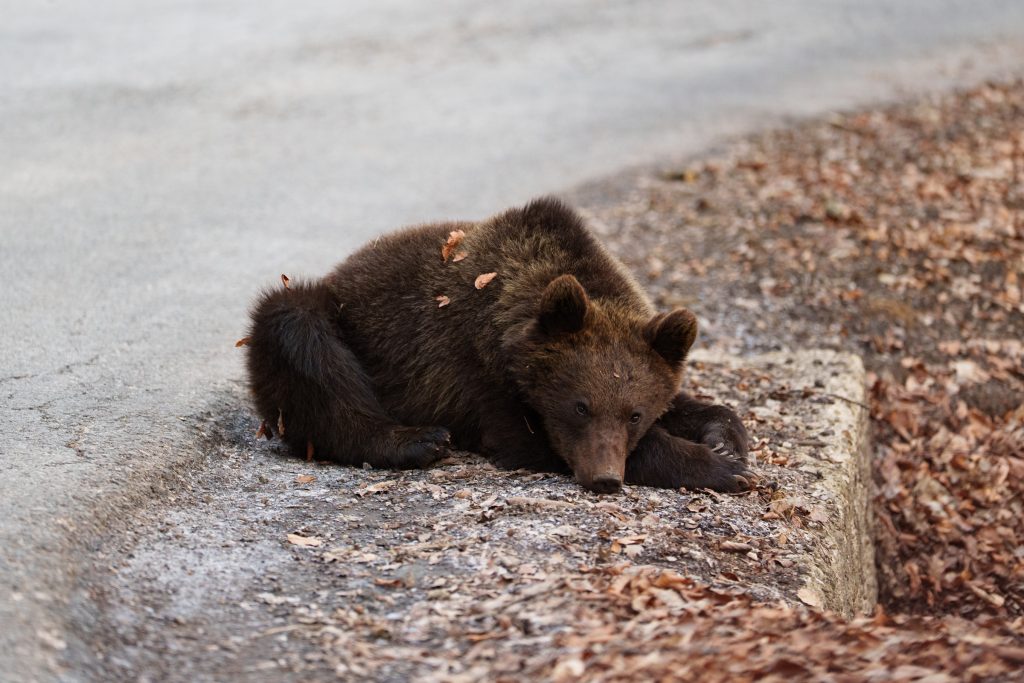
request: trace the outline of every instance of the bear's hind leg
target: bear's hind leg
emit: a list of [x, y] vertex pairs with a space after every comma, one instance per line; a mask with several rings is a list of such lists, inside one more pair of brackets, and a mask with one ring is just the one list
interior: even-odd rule
[[437, 427], [411, 427], [397, 424], [380, 405], [369, 377], [356, 355], [343, 341], [337, 322], [338, 304], [329, 288], [322, 283], [293, 283], [289, 288], [264, 293], [253, 310], [247, 361], [251, 387], [259, 415], [290, 447], [296, 455], [306, 455], [310, 446], [318, 457], [358, 466], [365, 462], [375, 467], [397, 469], [424, 467], [441, 458], [447, 450], [450, 439], [448, 430]]

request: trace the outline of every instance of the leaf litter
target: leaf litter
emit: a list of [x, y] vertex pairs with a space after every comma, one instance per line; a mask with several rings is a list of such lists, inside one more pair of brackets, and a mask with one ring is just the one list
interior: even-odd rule
[[[909, 679], [920, 662], [908, 652], [922, 622], [954, 640], [974, 631], [984, 638], [1012, 631], [1019, 649], [1024, 599], [1024, 307], [1024, 82], [1017, 80], [867, 111], [844, 114], [736, 141], [659, 179], [633, 184], [619, 201], [593, 211], [604, 237], [654, 294], [659, 307], [692, 306], [703, 324], [703, 343], [736, 353], [818, 347], [858, 352], [869, 371], [869, 404], [874, 436], [875, 530], [882, 605], [891, 616], [892, 638], [908, 638], [903, 675]], [[960, 669], [949, 655], [936, 658], [936, 670], [972, 681], [1002, 674]], [[804, 657], [813, 646], [799, 630], [780, 638]], [[827, 522], [827, 509], [810, 509], [809, 521]], [[786, 516], [789, 504], [774, 501], [768, 514]], [[770, 455], [768, 461], [786, 465], [783, 456]], [[784, 404], [795, 398], [790, 391], [779, 395]], [[1019, 650], [1000, 650], [1013, 661]]]

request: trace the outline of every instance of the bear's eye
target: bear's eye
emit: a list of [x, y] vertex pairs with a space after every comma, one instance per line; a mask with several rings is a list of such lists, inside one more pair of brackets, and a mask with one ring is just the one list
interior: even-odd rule
[[630, 419], [630, 423], [633, 424], [637, 424], [641, 421], [641, 416], [639, 412], [635, 412], [631, 415]]
[[576, 403], [575, 408], [576, 413], [582, 416], [588, 415], [589, 411], [588, 406], [584, 402], [580, 401]]

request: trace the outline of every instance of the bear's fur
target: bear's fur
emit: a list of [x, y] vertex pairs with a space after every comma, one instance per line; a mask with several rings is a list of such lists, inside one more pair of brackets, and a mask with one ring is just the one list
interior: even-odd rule
[[[696, 319], [684, 308], [658, 315], [624, 267], [603, 249], [576, 213], [554, 198], [543, 198], [477, 223], [445, 223], [412, 228], [382, 237], [350, 256], [325, 278], [264, 292], [253, 309], [247, 364], [256, 407], [270, 429], [283, 424], [282, 437], [298, 455], [308, 452], [346, 464], [411, 469], [430, 465], [453, 447], [481, 452], [499, 467], [571, 472], [585, 488], [613, 493], [625, 482], [661, 487], [706, 487], [727, 492], [746, 488], [753, 474], [747, 469], [747, 435], [738, 417], [729, 409], [697, 402], [679, 390], [684, 361], [696, 335]], [[452, 257], [442, 259], [442, 248], [455, 229], [466, 233]], [[480, 289], [474, 284], [479, 275], [496, 272], [496, 277]]]

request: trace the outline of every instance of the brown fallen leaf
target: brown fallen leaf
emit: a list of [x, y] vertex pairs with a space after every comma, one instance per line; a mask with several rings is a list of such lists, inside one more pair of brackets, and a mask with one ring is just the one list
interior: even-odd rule
[[485, 287], [497, 276], [497, 272], [492, 272], [478, 275], [474, 282], [475, 288], [479, 290]]
[[236, 348], [250, 344], [251, 338], [247, 336], [240, 339], [235, 342], [235, 346]]
[[523, 507], [530, 507], [554, 509], [569, 509], [575, 507], [573, 503], [567, 501], [551, 499], [520, 496], [512, 496], [507, 499], [507, 503], [512, 506]]
[[308, 537], [295, 534], [288, 534], [287, 539], [291, 544], [303, 547], [318, 547], [323, 544], [323, 540], [318, 537]]
[[316, 477], [312, 475], [298, 475], [295, 480], [296, 482], [301, 484], [310, 483], [316, 480]]
[[797, 597], [803, 602], [811, 607], [820, 608], [822, 607], [821, 599], [817, 591], [805, 586], [806, 587], [800, 589], [797, 593]]
[[622, 545], [627, 545], [642, 544], [647, 539], [648, 535], [646, 534], [639, 534], [635, 535], [629, 535], [615, 540]]
[[727, 540], [723, 540], [720, 544], [721, 549], [728, 552], [748, 552], [755, 549], [751, 545], [747, 543]]
[[283, 412], [279, 407], [279, 415], [277, 423], [278, 433], [282, 438], [285, 434], [285, 424], [283, 418]]
[[388, 490], [396, 485], [396, 480], [386, 480], [369, 486], [356, 491], [356, 495], [362, 497], [368, 494], [382, 492]]
[[829, 522], [828, 512], [821, 506], [813, 506], [810, 511], [808, 518], [811, 521], [823, 524]]
[[465, 232], [461, 230], [450, 231], [447, 242], [443, 245], [441, 253], [443, 262], [447, 262], [452, 253], [459, 245], [465, 237]]
[[444, 307], [450, 304], [450, 298], [444, 295], [436, 296], [435, 300], [439, 302], [438, 304], [438, 308]]
[[268, 432], [267, 427], [266, 421], [261, 421], [261, 422], [255, 436], [258, 439], [262, 437], [266, 436], [269, 441], [270, 438], [267, 433]]
[[281, 278], [282, 283], [286, 289], [289, 289], [290, 278], [285, 274], [281, 273]]
[[379, 586], [388, 587], [394, 588], [404, 586], [405, 582], [400, 579], [388, 579], [378, 578], [374, 580], [374, 584]]

